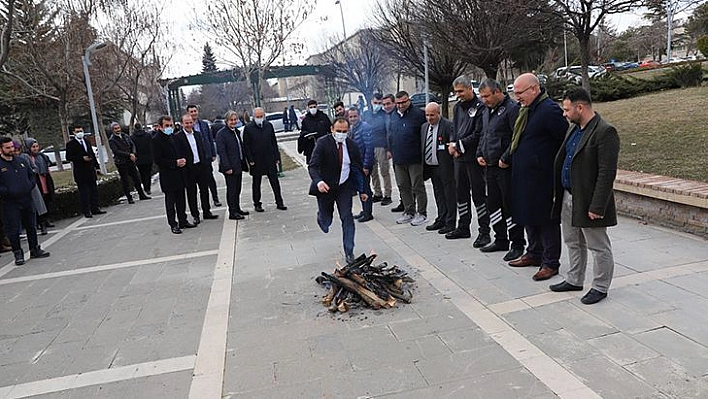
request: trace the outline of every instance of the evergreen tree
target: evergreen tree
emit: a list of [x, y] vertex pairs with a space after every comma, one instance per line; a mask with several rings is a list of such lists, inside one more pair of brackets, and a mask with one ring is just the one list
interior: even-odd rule
[[202, 72], [214, 72], [218, 70], [216, 66], [216, 58], [209, 44], [207, 42], [204, 47], [204, 53], [203, 57], [202, 62], [203, 67]]

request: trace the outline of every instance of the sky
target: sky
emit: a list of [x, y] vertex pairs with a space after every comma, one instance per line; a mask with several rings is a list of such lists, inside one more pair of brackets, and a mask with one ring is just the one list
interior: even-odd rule
[[[201, 8], [205, 8], [205, 0], [173, 0], [170, 9], [170, 15], [183, 15], [187, 18], [179, 18], [171, 21], [175, 39], [179, 42], [178, 52], [196, 55], [192, 57], [175, 57], [166, 70], [165, 77], [176, 77], [197, 74], [201, 71], [201, 57], [204, 45], [206, 41], [204, 34], [190, 28], [191, 16]], [[318, 0], [315, 8], [308, 19], [293, 35], [293, 40], [297, 40], [305, 44], [304, 54], [296, 57], [289, 57], [285, 60], [291, 64], [303, 64], [307, 55], [319, 53], [327, 48], [327, 44], [334, 37], [342, 38], [343, 32], [340, 5], [335, 4], [335, 0]], [[371, 15], [377, 0], [340, 0], [344, 17], [344, 25], [348, 37], [359, 29], [371, 26], [372, 22]], [[642, 11], [638, 11], [609, 17], [610, 22], [621, 32], [630, 26], [645, 24], [641, 19]], [[226, 68], [228, 63], [224, 62], [224, 54], [215, 48], [215, 52], [217, 56], [217, 65], [221, 68]]]

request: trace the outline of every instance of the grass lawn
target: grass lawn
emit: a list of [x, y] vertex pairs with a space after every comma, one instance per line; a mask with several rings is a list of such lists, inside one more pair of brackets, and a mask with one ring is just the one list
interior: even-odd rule
[[703, 87], [671, 90], [618, 101], [594, 104], [595, 110], [618, 129], [621, 141], [619, 164], [620, 169], [657, 174], [706, 182], [708, 178], [708, 85]]
[[283, 171], [287, 171], [296, 169], [301, 166], [297, 163], [290, 157], [281, 149], [280, 152], [281, 159], [282, 165], [282, 169]]

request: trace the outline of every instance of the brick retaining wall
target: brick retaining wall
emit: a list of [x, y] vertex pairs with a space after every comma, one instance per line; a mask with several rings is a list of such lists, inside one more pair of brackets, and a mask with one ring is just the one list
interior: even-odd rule
[[643, 173], [626, 171], [618, 171], [617, 177], [615, 181], [615, 194], [618, 212], [623, 215], [676, 229], [703, 237], [708, 238], [708, 183], [699, 182]]

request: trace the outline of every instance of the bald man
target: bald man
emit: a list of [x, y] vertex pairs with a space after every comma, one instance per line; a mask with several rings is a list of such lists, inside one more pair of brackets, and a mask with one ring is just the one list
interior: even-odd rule
[[423, 174], [426, 181], [429, 177], [432, 181], [434, 196], [437, 209], [437, 216], [434, 222], [425, 228], [429, 231], [437, 231], [441, 234], [449, 233], [455, 229], [456, 215], [456, 196], [453, 158], [448, 151], [447, 146], [454, 131], [454, 126], [452, 122], [442, 117], [440, 105], [434, 102], [426, 105], [425, 111], [426, 121], [421, 128], [421, 148], [423, 152], [424, 170]]
[[499, 168], [507, 168], [513, 164], [511, 176], [512, 187], [511, 210], [515, 224], [524, 225], [528, 240], [528, 246], [525, 254], [508, 264], [513, 267], [522, 267], [533, 266], [540, 267], [533, 277], [535, 281], [546, 280], [558, 274], [561, 245], [560, 218], [551, 216], [554, 194], [554, 161], [564, 139], [568, 124], [559, 105], [548, 96], [545, 90], [541, 88], [538, 78], [534, 74], [527, 73], [519, 76], [514, 83], [514, 93], [521, 107], [514, 125], [511, 144], [499, 161]]

